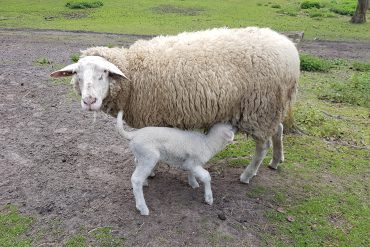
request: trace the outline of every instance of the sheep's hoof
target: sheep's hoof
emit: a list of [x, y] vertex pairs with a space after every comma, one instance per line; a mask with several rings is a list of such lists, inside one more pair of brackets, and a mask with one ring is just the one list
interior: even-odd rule
[[283, 157], [278, 161], [271, 160], [268, 166], [269, 168], [273, 170], [277, 170], [280, 163], [282, 163], [284, 159], [284, 157]]
[[155, 172], [154, 174], [153, 170], [149, 176], [150, 178], [154, 178], [155, 176]]
[[277, 170], [278, 166], [278, 163], [271, 161], [269, 165], [268, 164], [268, 168], [272, 169], [273, 170]]
[[283, 155], [280, 160], [280, 163], [283, 163], [285, 159]]
[[245, 173], [241, 174], [240, 178], [240, 182], [245, 184], [249, 184], [250, 180], [253, 176], [250, 176], [250, 177], [246, 175], [243, 174]]

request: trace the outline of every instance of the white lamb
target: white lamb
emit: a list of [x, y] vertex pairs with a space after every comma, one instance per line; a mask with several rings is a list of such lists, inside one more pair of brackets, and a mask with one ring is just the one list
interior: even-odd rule
[[233, 127], [229, 124], [217, 123], [209, 131], [207, 135], [193, 131], [186, 131], [174, 128], [160, 127], [147, 127], [130, 132], [124, 131], [122, 118], [124, 113], [120, 111], [117, 117], [117, 128], [121, 135], [130, 140], [130, 148], [135, 157], [136, 164], [136, 168], [131, 178], [132, 185], [136, 203], [136, 207], [142, 215], [149, 215], [149, 210], [145, 202], [143, 191], [143, 185], [146, 185], [147, 179], [154, 169], [158, 161], [162, 161], [173, 166], [189, 171], [188, 179], [189, 185], [193, 188], [200, 187], [196, 179], [197, 178], [204, 183], [205, 196], [205, 200], [209, 205], [213, 205], [213, 199], [210, 182], [211, 178], [209, 172], [202, 167], [207, 162], [218, 152], [222, 150], [227, 144], [232, 142], [234, 138], [234, 134]]

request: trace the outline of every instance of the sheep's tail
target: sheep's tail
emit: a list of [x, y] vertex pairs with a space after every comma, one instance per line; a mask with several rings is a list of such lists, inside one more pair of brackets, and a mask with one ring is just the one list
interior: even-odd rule
[[118, 115], [117, 116], [117, 123], [116, 127], [119, 133], [124, 137], [129, 140], [133, 139], [134, 135], [134, 133], [125, 131], [123, 125], [123, 111], [119, 111]]

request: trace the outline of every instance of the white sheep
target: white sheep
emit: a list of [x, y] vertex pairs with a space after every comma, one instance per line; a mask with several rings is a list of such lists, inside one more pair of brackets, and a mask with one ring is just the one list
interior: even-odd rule
[[221, 28], [190, 33], [183, 33], [176, 36], [161, 36], [148, 40], [139, 40], [128, 48], [116, 48], [94, 47], [82, 52], [82, 58], [77, 62], [51, 74], [55, 77], [72, 75], [76, 90], [82, 95], [81, 103], [83, 108], [89, 110], [102, 110], [116, 117], [118, 111], [123, 110], [125, 114], [125, 121], [134, 128], [141, 128], [147, 126], [160, 126], [175, 127], [183, 129], [208, 128], [218, 122], [229, 122], [240, 131], [252, 136], [256, 142], [256, 153], [251, 163], [241, 175], [240, 180], [247, 184], [256, 173], [267, 151], [271, 138], [273, 146], [273, 157], [269, 166], [276, 169], [279, 163], [283, 161], [282, 122], [295, 97], [299, 78], [299, 58], [297, 50], [293, 43], [286, 37], [266, 28], [249, 27], [236, 29]]
[[136, 164], [136, 168], [131, 178], [132, 185], [136, 203], [136, 208], [140, 211], [142, 215], [149, 215], [149, 210], [144, 200], [143, 187], [147, 182], [147, 178], [153, 171], [158, 161], [162, 161], [168, 164], [184, 170], [189, 171], [188, 179], [189, 185], [193, 188], [200, 187], [196, 179], [197, 178], [204, 183], [205, 196], [205, 200], [209, 205], [213, 205], [213, 198], [211, 188], [211, 177], [208, 171], [203, 168], [203, 165], [210, 160], [213, 156], [224, 148], [227, 144], [232, 142], [234, 138], [233, 127], [229, 124], [218, 123], [213, 126], [206, 135], [193, 131], [186, 131], [174, 128], [158, 127], [147, 127], [130, 132], [124, 131], [122, 117], [124, 112], [120, 111], [117, 117], [117, 128], [121, 135], [130, 141], [129, 146], [135, 157]]

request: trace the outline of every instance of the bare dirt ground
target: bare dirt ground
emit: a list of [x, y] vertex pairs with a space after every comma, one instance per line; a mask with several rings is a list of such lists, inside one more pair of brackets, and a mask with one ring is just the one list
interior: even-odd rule
[[[238, 179], [242, 169], [210, 167], [215, 202], [212, 207], [203, 203], [203, 188], [194, 190], [188, 187], [185, 173], [160, 165], [155, 178], [149, 181], [149, 187], [145, 188], [145, 197], [150, 210], [150, 217], [143, 217], [136, 211], [130, 181], [134, 166], [132, 156], [127, 148], [127, 143], [114, 130], [115, 119], [99, 113], [94, 124], [92, 113], [81, 111], [79, 101], [68, 96], [70, 85], [53, 83], [49, 77], [50, 71], [70, 63], [70, 55], [88, 47], [96, 45], [128, 45], [141, 36], [51, 31], [0, 30], [0, 206], [7, 204], [16, 204], [21, 212], [36, 218], [35, 222], [29, 234], [36, 237], [33, 245], [54, 246], [63, 246], [70, 237], [83, 231], [107, 226], [112, 227], [114, 236], [125, 238], [125, 246], [259, 246], [264, 232], [273, 233], [274, 228], [268, 225], [265, 214], [271, 207], [259, 199], [247, 196], [246, 191], [256, 186], [268, 183], [279, 183], [277, 173], [262, 167], [250, 185], [239, 184]], [[306, 52], [329, 57], [344, 57], [363, 60], [370, 59], [370, 44], [357, 42], [350, 43], [319, 41], [311, 41], [302, 43], [301, 49]], [[41, 58], [47, 58], [52, 64], [40, 65], [36, 61]], [[220, 219], [219, 214], [224, 214], [226, 219]]]

